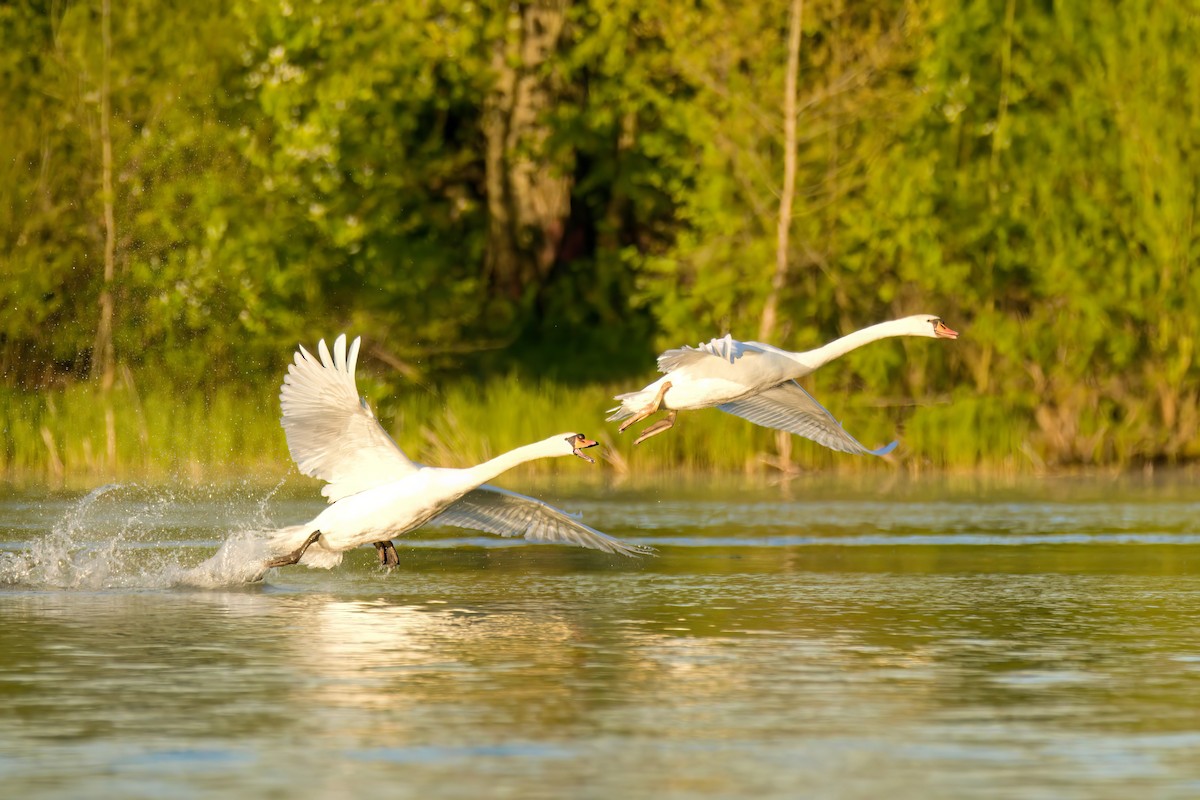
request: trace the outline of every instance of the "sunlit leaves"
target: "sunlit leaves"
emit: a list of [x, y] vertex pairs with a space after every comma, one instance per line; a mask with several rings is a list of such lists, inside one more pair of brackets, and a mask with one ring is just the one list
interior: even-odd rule
[[[553, 265], [516, 299], [490, 288], [484, 107], [497, 79], [492, 59], [515, 7], [497, 3], [220, 0], [214, 3], [114, 3], [112, 94], [117, 219], [116, 342], [120, 362], [179, 388], [274, 379], [291, 346], [353, 327], [438, 377], [458, 370], [625, 374], [644, 377], [655, 350], [724, 334], [754, 336], [774, 263], [775, 227], [782, 173], [782, 101], [788, 3], [581, 1], [566, 4], [564, 33], [530, 77], [556, 86], [538, 146], [512, 151], [570, 183], [570, 207]], [[866, 324], [912, 312], [938, 313], [965, 335], [957, 342], [881, 342], [814, 377], [819, 392], [884, 404], [885, 424], [920, 432], [909, 451], [926, 458], [942, 446], [938, 426], [957, 426], [964, 459], [1014, 443], [1029, 463], [1183, 458], [1200, 452], [1195, 309], [1199, 307], [1200, 39], [1194, 7], [1141, 1], [1104, 5], [932, 0], [863, 3], [806, 2], [801, 49], [797, 190], [777, 344], [802, 350]], [[69, 382], [85, 374], [96, 326], [103, 244], [99, 199], [98, 0], [44, 4], [27, 1], [0, 5], [0, 70], [0, 363], [10, 386]], [[961, 412], [933, 403], [973, 401]]]

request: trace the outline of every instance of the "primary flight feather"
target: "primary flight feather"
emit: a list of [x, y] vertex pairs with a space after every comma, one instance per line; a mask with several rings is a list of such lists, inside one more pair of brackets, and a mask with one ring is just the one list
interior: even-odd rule
[[811, 351], [793, 352], [759, 342], [737, 340], [728, 335], [696, 346], [669, 350], [658, 356], [658, 367], [663, 376], [638, 391], [615, 396], [621, 404], [610, 410], [608, 421], [623, 421], [620, 432], [664, 408], [669, 415], [646, 428], [635, 441], [635, 445], [672, 427], [678, 411], [714, 407], [762, 426], [799, 434], [833, 450], [856, 454], [886, 455], [895, 448], [896, 442], [877, 449], [867, 448], [850, 435], [832, 415], [795, 381], [830, 361], [868, 343], [889, 337], [912, 336], [955, 339], [959, 335], [934, 315], [915, 315], [866, 327]]
[[275, 557], [268, 560], [263, 569], [296, 563], [327, 568], [340, 562], [345, 551], [364, 544], [374, 544], [384, 565], [393, 566], [397, 559], [390, 538], [429, 523], [450, 525], [539, 542], [568, 544], [624, 555], [637, 555], [653, 551], [613, 538], [536, 499], [486, 485], [488, 481], [519, 464], [539, 458], [574, 455], [593, 462], [583, 451], [597, 443], [576, 432], [562, 433], [513, 450], [478, 465], [462, 469], [431, 467], [410, 460], [381, 426], [364, 398], [360, 398], [354, 377], [361, 339], [348, 344], [341, 334], [330, 350], [322, 339], [315, 355], [300, 346], [281, 388], [282, 423], [290, 452], [301, 472], [327, 482], [322, 491], [331, 504], [312, 521], [275, 532], [270, 541]]

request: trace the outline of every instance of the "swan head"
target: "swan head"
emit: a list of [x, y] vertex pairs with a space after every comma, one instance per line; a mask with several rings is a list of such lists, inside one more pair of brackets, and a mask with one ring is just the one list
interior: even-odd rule
[[938, 338], [957, 339], [959, 334], [947, 326], [941, 318], [934, 315], [924, 314], [919, 314], [905, 318], [901, 321], [909, 328], [908, 333], [915, 336], [924, 336], [932, 338]]
[[561, 455], [571, 454], [577, 456], [590, 463], [594, 463], [595, 459], [581, 451], [584, 449], [598, 445], [597, 441], [587, 439], [584, 435], [577, 433], [566, 433], [554, 438], [564, 441], [568, 450]]

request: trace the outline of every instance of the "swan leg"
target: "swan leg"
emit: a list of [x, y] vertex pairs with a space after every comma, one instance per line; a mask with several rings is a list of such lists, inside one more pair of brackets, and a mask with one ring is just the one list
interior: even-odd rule
[[377, 551], [381, 566], [389, 569], [398, 565], [398, 556], [393, 543], [390, 540], [373, 543]]
[[310, 535], [306, 541], [299, 547], [289, 554], [267, 561], [264, 565], [264, 571], [271, 568], [292, 565], [298, 563], [308, 548], [319, 539], [322, 535], [320, 531], [316, 531]]
[[661, 385], [653, 401], [646, 405], [642, 410], [637, 412], [619, 426], [619, 432], [623, 432], [631, 426], [653, 414], [661, 409], [663, 400], [666, 393], [672, 386], [671, 382], [667, 381]]
[[663, 432], [671, 428], [675, 421], [677, 414], [676, 410], [671, 410], [666, 417], [646, 428], [634, 442], [635, 445], [640, 443], [653, 436]]

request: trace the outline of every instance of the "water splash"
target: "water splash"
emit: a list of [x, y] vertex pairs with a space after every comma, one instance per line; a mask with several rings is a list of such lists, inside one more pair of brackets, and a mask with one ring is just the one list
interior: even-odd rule
[[264, 576], [263, 561], [276, 554], [271, 551], [268, 542], [271, 533], [269, 507], [270, 502], [286, 483], [286, 479], [282, 479], [259, 499], [250, 522], [254, 528], [230, 533], [213, 556], [190, 568], [178, 568], [170, 573], [171, 585], [201, 588], [218, 588], [261, 582]]
[[95, 489], [76, 503], [46, 535], [33, 540], [24, 552], [11, 552], [0, 554], [0, 584], [25, 584], [69, 588], [102, 586], [107, 583], [113, 567], [112, 556], [115, 539], [111, 539], [105, 544], [87, 541], [80, 536], [87, 529], [89, 515], [100, 498], [122, 488], [120, 484], [109, 484]]
[[[267, 553], [268, 503], [280, 487], [276, 486], [250, 510], [226, 501], [228, 488], [218, 493], [211, 490], [207, 498], [184, 497], [160, 486], [149, 490], [135, 484], [110, 484], [96, 488], [74, 503], [45, 532], [28, 540], [20, 550], [0, 552], [0, 585], [77, 590], [169, 588], [179, 586], [211, 588], [235, 586], [262, 579], [261, 565]], [[188, 529], [204, 518], [204, 538], [211, 536], [213, 515], [235, 517], [223, 521], [232, 530], [212, 556], [193, 566], [195, 548], [210, 543], [187, 536]], [[217, 507], [196, 508], [199, 504], [217, 502]]]
[[271, 553], [266, 537], [267, 532], [256, 530], [248, 530], [231, 533], [214, 555], [194, 567], [177, 569], [169, 572], [171, 585], [201, 588], [218, 588], [258, 582], [262, 580], [264, 573], [262, 565]]

